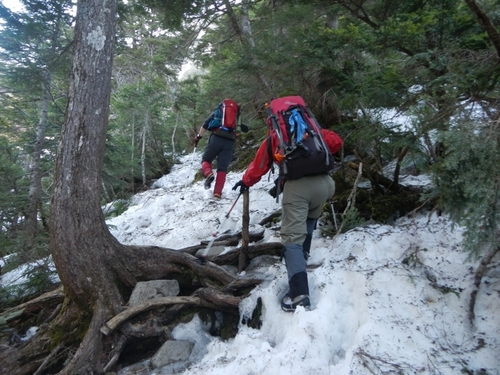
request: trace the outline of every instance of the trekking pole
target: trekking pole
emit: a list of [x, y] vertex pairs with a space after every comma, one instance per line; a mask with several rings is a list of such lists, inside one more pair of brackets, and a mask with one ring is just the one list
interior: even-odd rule
[[220, 230], [223, 226], [229, 217], [229, 216], [236, 204], [242, 194], [242, 192], [240, 192], [237, 197], [236, 199], [227, 213], [224, 220], [219, 226], [216, 232], [213, 233], [213, 237], [212, 238], [203, 252], [199, 257], [201, 264], [207, 263], [206, 262], [206, 257], [215, 240], [219, 234]]

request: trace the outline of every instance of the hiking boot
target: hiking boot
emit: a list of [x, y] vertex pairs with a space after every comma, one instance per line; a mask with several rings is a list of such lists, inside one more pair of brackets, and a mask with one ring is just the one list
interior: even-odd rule
[[215, 193], [213, 195], [213, 199], [218, 201], [219, 200], [221, 199], [221, 194]]
[[213, 173], [206, 177], [204, 184], [205, 189], [207, 190], [211, 188], [211, 185], [214, 180], [214, 176]]
[[291, 312], [295, 311], [296, 307], [298, 306], [302, 306], [307, 310], [311, 309], [310, 308], [310, 300], [308, 295], [300, 295], [296, 297], [292, 300], [287, 294], [283, 298], [281, 302], [282, 311]]

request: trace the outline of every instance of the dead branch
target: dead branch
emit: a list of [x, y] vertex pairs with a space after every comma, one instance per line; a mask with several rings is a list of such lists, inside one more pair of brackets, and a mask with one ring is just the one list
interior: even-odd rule
[[[267, 242], [269, 243], [256, 244], [248, 247], [247, 252], [247, 256], [252, 259], [258, 256], [265, 255], [275, 255], [280, 256], [282, 249], [282, 244], [278, 242]], [[236, 248], [223, 254], [208, 259], [218, 264], [237, 264], [240, 248]]]
[[399, 186], [399, 179], [401, 164], [404, 158], [408, 152], [410, 148], [407, 144], [401, 151], [398, 155], [393, 177], [393, 185], [398, 186]]
[[241, 246], [239, 251], [238, 262], [238, 272], [242, 272], [247, 267], [248, 261], [248, 257], [249, 235], [249, 194], [248, 190], [243, 193], [243, 203], [242, 226], [242, 241]]
[[65, 345], [61, 343], [56, 346], [44, 360], [38, 368], [33, 374], [34, 375], [38, 375], [42, 374], [46, 367], [50, 362], [50, 361], [58, 355], [60, 351], [64, 346]]
[[481, 282], [483, 277], [486, 272], [488, 265], [496, 254], [500, 251], [500, 247], [492, 249], [482, 257], [481, 261], [475, 273], [474, 278], [474, 288], [471, 294], [471, 299], [469, 305], [469, 320], [472, 325], [473, 321], [474, 323], [475, 315], [474, 311], [477, 294], [480, 288]]
[[248, 288], [252, 288], [261, 283], [264, 280], [258, 279], [239, 279], [224, 287], [221, 291], [224, 293], [230, 293], [234, 295], [240, 291]]
[[[218, 238], [214, 241], [213, 246], [222, 246], [226, 247], [231, 246], [237, 246], [242, 237], [242, 231], [235, 234], [223, 235]], [[200, 245], [196, 245], [177, 250], [177, 251], [194, 255], [196, 254], [198, 250], [203, 249], [206, 247], [209, 241], [208, 240], [204, 241], [201, 241]], [[249, 243], [260, 241], [264, 235], [264, 229], [257, 232], [249, 233]]]
[[[400, 185], [396, 182], [373, 170], [365, 166], [362, 172], [365, 177], [369, 179], [371, 183], [374, 190], [380, 193], [384, 191], [379, 187], [382, 186], [391, 191], [397, 193], [404, 189], [404, 187]], [[354, 163], [350, 163], [347, 165], [353, 169], [358, 170], [358, 165]]]
[[[353, 185], [353, 188], [347, 200], [346, 208], [345, 209], [343, 213], [343, 217], [346, 214], [350, 207], [354, 207], [355, 203], [356, 194], [357, 186], [362, 175], [363, 171], [363, 164], [361, 161], [357, 167], [358, 173], [355, 181]], [[335, 236], [332, 241], [332, 243], [334, 243], [336, 238], [339, 236], [342, 231], [345, 221], [346, 220], [343, 220]], [[348, 163], [351, 164], [353, 163]]]
[[156, 319], [152, 318], [143, 324], [132, 324], [129, 322], [124, 323], [120, 329], [121, 332], [128, 338], [133, 337], [138, 338], [142, 338], [162, 336], [166, 339], [170, 339], [170, 331], [165, 327], [159, 324]]
[[282, 214], [281, 210], [279, 210], [275, 212], [266, 217], [259, 222], [259, 225], [264, 226], [269, 223], [273, 223], [275, 218], [281, 216]]
[[473, 13], [476, 15], [479, 24], [483, 26], [487, 33], [489, 37], [497, 52], [497, 56], [500, 57], [500, 34], [494, 24], [489, 17], [477, 3], [475, 0], [465, 0], [465, 2]]
[[198, 290], [194, 293], [202, 299], [202, 305], [209, 307], [216, 307], [223, 310], [228, 310], [235, 309], [237, 310], [242, 298], [241, 297], [237, 297], [227, 294], [222, 293], [218, 290], [213, 288], [203, 288]]
[[151, 299], [139, 305], [131, 307], [123, 311], [108, 321], [105, 325], [101, 327], [101, 332], [106, 335], [108, 335], [114, 331], [118, 327], [129, 319], [140, 313], [156, 308], [169, 305], [178, 304], [203, 305], [203, 301], [201, 298], [188, 296], [176, 296], [174, 297], [164, 297]]
[[370, 369], [369, 363], [367, 359], [371, 360], [371, 363], [375, 366], [376, 366], [378, 371], [375, 373], [379, 373], [380, 370], [381, 372], [380, 366], [376, 363], [382, 363], [386, 365], [388, 365], [401, 372], [402, 368], [400, 365], [393, 363], [390, 362], [381, 358], [370, 354], [361, 348], [360, 348], [356, 351], [355, 355], [356, 355], [360, 358], [364, 365], [368, 368], [371, 373], [375, 374], [371, 368]]
[[48, 304], [59, 303], [63, 301], [65, 296], [63, 290], [62, 286], [49, 292], [43, 294], [35, 298], [11, 308], [5, 310], [0, 316], [0, 317], [18, 310], [23, 310], [37, 304]]
[[103, 369], [104, 372], [107, 372], [118, 360], [128, 340], [126, 336], [122, 335], [119, 340], [111, 354], [111, 358], [109, 362], [107, 363]]
[[232, 309], [237, 309], [241, 298], [226, 294], [212, 288], [202, 288], [197, 290], [193, 296], [184, 296], [166, 297], [154, 298], [136, 306], [130, 307], [116, 315], [111, 319], [100, 329], [103, 334], [108, 335], [128, 320], [140, 313], [160, 307], [179, 304], [186, 305], [191, 305], [225, 310]]

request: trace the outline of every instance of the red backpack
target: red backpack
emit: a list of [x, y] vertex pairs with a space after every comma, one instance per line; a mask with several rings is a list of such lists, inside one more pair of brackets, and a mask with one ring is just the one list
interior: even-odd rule
[[267, 107], [268, 115], [267, 121], [269, 126], [269, 133], [275, 132], [279, 141], [280, 153], [273, 156], [279, 161], [280, 171], [280, 176], [288, 180], [298, 179], [304, 176], [326, 173], [333, 169], [334, 165], [333, 158], [321, 134], [321, 127], [316, 120], [314, 116], [305, 103], [302, 97], [298, 96], [290, 96], [273, 99]]
[[234, 101], [230, 99], [224, 99], [218, 106], [214, 112], [214, 117], [208, 125], [208, 130], [212, 131], [216, 131], [221, 130], [229, 132], [234, 132], [237, 128], [240, 111], [238, 104]]

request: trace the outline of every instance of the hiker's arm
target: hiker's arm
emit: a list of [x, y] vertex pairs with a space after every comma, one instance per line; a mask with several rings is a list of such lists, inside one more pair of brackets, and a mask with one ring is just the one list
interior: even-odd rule
[[203, 127], [201, 127], [198, 133], [199, 138], [203, 137], [204, 133], [205, 135], [206, 129]]
[[253, 161], [249, 165], [247, 169], [242, 177], [242, 180], [245, 185], [250, 187], [260, 181], [261, 177], [267, 173], [270, 169], [273, 162], [269, 160], [269, 152], [267, 138], [260, 146]]
[[330, 150], [331, 154], [334, 154], [340, 150], [342, 146], [343, 142], [343, 141], [340, 136], [336, 133], [328, 129], [321, 129], [321, 133], [324, 140], [326, 144]]
[[214, 116], [214, 112], [211, 113], [211, 114], [204, 122], [201, 126], [197, 136], [198, 139], [201, 139], [207, 130], [208, 126], [208, 125], [213, 118]]

